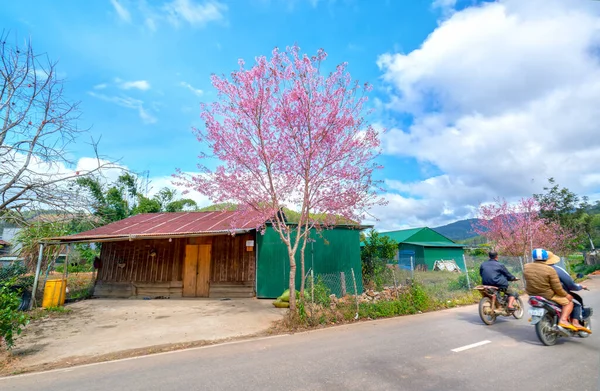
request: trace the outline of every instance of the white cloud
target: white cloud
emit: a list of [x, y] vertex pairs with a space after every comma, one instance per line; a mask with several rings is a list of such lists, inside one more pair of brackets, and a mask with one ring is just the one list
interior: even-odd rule
[[144, 108], [144, 103], [143, 101], [126, 96], [110, 96], [93, 92], [88, 92], [88, 94], [96, 98], [109, 102], [114, 103], [122, 107], [133, 109], [137, 110], [140, 117], [145, 124], [152, 124], [157, 122], [157, 119], [149, 111]]
[[440, 8], [445, 9], [450, 8], [454, 8], [456, 5], [457, 0], [434, 0], [432, 4], [433, 9], [434, 8]]
[[100, 83], [102, 84], [98, 84], [93, 87], [94, 89], [99, 90], [105, 89], [107, 88], [107, 84], [105, 83]]
[[[172, 182], [176, 181], [173, 177], [169, 176], [160, 176], [158, 177], [150, 177], [149, 180], [150, 184], [149, 185], [148, 197], [153, 197], [159, 191], [163, 188], [166, 187], [177, 190], [179, 198], [188, 198], [194, 200], [197, 204], [199, 208], [212, 205], [212, 202], [205, 196], [191, 189], [187, 194], [183, 194], [188, 188], [178, 185], [176, 185]], [[187, 175], [198, 174], [196, 173], [189, 173], [188, 171]]]
[[505, 0], [468, 8], [454, 13], [435, 30], [418, 49], [406, 54], [390, 52], [379, 57], [378, 64], [384, 73], [383, 78], [392, 91], [388, 105], [391, 109], [412, 114], [415, 120], [404, 129], [394, 128], [385, 135], [383, 141], [385, 152], [392, 155], [415, 158], [440, 169], [445, 174], [415, 183], [401, 184], [387, 183], [396, 190], [388, 196], [390, 210], [396, 211], [395, 220], [431, 225], [469, 216], [469, 210], [481, 202], [500, 196], [509, 198], [525, 196], [541, 191], [549, 176], [580, 194], [597, 192], [600, 184], [596, 171], [600, 163], [600, 145], [596, 125], [600, 120], [597, 103], [600, 99], [600, 4], [581, 0], [566, 2], [555, 0]]
[[193, 93], [198, 96], [202, 96], [204, 92], [200, 89], [198, 89], [194, 87], [189, 83], [185, 82], [181, 82], [180, 85], [181, 86], [189, 90]]
[[146, 91], [150, 89], [151, 87], [150, 83], [149, 82], [145, 80], [129, 81], [124, 81], [116, 77], [115, 82], [117, 83], [119, 88], [127, 90], [132, 89], [137, 89], [142, 91]]
[[118, 15], [120, 19], [126, 22], [131, 22], [131, 15], [129, 11], [121, 4], [120, 4], [118, 0], [110, 0], [110, 1]]
[[224, 12], [228, 9], [226, 5], [215, 1], [211, 1], [201, 4], [198, 3], [192, 0], [173, 0], [172, 2], [168, 3], [164, 6], [164, 10], [168, 15], [168, 19], [172, 24], [177, 26], [181, 24], [181, 22], [186, 22], [193, 26], [203, 26], [209, 22], [222, 20], [224, 17]]

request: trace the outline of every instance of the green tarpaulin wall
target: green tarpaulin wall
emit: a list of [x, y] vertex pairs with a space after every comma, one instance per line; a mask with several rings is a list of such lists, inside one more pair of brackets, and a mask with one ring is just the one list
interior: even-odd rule
[[[316, 279], [321, 273], [326, 283], [334, 294], [339, 295], [341, 288], [341, 281], [337, 276], [344, 272], [346, 283], [347, 293], [353, 293], [354, 289], [351, 270], [354, 270], [358, 293], [362, 293], [362, 280], [360, 250], [360, 230], [337, 227], [332, 229], [311, 232], [311, 239], [314, 239], [314, 243], [308, 243], [305, 252], [305, 268], [307, 273], [312, 267]], [[257, 232], [257, 284], [256, 289], [258, 298], [275, 298], [281, 295], [289, 286], [289, 258], [286, 247], [277, 233], [269, 226], [263, 234]], [[297, 268], [296, 279], [296, 286], [299, 291], [301, 278], [300, 263], [300, 247], [296, 255]]]

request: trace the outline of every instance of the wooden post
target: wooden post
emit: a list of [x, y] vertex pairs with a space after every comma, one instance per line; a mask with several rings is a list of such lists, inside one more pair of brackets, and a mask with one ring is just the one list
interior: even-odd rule
[[[315, 283], [314, 276], [314, 270], [311, 268], [310, 272], [311, 276], [311, 302], [313, 305], [314, 307], [314, 287]], [[313, 306], [312, 308], [311, 306], [311, 312], [312, 310]]]
[[[67, 244], [65, 260], [63, 264], [64, 266], [63, 274], [63, 278], [65, 286], [65, 301], [66, 299], [66, 295], [67, 281], [68, 275], [69, 257], [71, 249], [71, 244]], [[59, 303], [62, 301], [63, 297], [62, 298], [63, 293], [63, 289], [60, 289], [59, 298]]]
[[468, 287], [469, 291], [471, 288], [470, 283], [470, 279], [468, 273], [468, 268], [466, 262], [466, 258], [464, 254], [463, 255], [463, 263], [465, 268], [466, 276]]
[[352, 269], [351, 269], [354, 287], [355, 296], [356, 306], [356, 311], [355, 318], [353, 319], [357, 320], [359, 316], [359, 302], [356, 282], [354, 270]]
[[345, 273], [344, 272], [340, 272], [341, 284], [341, 297], [345, 297], [347, 292], [346, 287]]
[[39, 275], [41, 271], [41, 266], [43, 258], [43, 254], [44, 244], [40, 243], [39, 253], [38, 258], [35, 275], [34, 277], [34, 281], [32, 293], [32, 297], [30, 303], [29, 309], [31, 309], [36, 298], [36, 293], [39, 281]]

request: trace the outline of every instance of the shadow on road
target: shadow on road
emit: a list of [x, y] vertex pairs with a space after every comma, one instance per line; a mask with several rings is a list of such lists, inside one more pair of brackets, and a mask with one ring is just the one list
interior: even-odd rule
[[488, 329], [491, 331], [499, 333], [513, 339], [518, 342], [522, 342], [534, 345], [541, 345], [540, 341], [537, 338], [534, 327], [529, 324], [526, 319], [516, 319], [512, 317], [501, 317], [497, 318], [496, 323], [490, 326], [484, 324], [477, 313], [473, 314], [467, 313], [462, 313], [458, 315], [459, 319]]

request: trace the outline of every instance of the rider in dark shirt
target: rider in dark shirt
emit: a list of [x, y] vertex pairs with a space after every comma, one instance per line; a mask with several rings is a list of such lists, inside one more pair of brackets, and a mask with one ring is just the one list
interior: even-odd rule
[[508, 310], [514, 310], [514, 303], [516, 294], [513, 290], [509, 288], [509, 281], [515, 281], [518, 279], [509, 272], [503, 264], [498, 261], [498, 254], [493, 251], [488, 253], [490, 259], [480, 265], [480, 273], [482, 280], [482, 284], [485, 285], [494, 286], [505, 291], [509, 298], [508, 303]]

